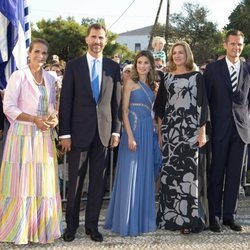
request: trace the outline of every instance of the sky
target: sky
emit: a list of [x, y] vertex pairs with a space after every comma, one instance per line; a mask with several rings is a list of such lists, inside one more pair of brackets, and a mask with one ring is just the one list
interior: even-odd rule
[[[47, 20], [48, 19], [54, 20], [59, 16], [65, 18], [69, 16], [74, 16], [76, 21], [80, 22], [82, 18], [104, 18], [107, 28], [114, 33], [122, 33], [154, 24], [155, 19], [159, 5], [160, 0], [66, 0], [45, 0], [41, 1], [37, 0], [30, 0], [30, 18], [31, 22], [35, 23], [43, 18]], [[188, 2], [195, 4], [199, 4], [200, 7], [205, 7], [209, 11], [208, 20], [217, 23], [219, 29], [222, 29], [228, 22], [228, 17], [235, 8], [242, 0], [163, 0], [161, 11], [159, 17], [159, 22], [163, 24], [166, 20], [167, 1], [169, 2], [170, 8], [170, 14], [183, 12], [183, 3]]]

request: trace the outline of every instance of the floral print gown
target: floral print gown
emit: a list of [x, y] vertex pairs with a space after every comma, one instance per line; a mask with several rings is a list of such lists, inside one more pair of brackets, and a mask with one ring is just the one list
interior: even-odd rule
[[199, 72], [192, 72], [179, 75], [174, 75], [170, 73], [166, 74], [160, 85], [154, 107], [156, 117], [162, 118], [162, 125], [161, 129], [162, 135], [162, 158], [161, 181], [161, 187], [159, 195], [159, 206], [157, 216], [157, 224], [159, 228], [163, 228], [171, 230], [175, 230], [183, 228], [187, 228], [200, 231], [206, 226], [207, 222], [206, 176], [206, 146], [200, 149], [196, 145], [199, 129], [200, 127], [207, 122], [208, 116], [208, 112], [206, 94], [203, 77]]

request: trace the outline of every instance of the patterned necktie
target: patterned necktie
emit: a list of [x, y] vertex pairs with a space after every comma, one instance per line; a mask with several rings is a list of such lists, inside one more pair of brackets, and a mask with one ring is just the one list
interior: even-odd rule
[[92, 73], [92, 80], [91, 84], [94, 100], [95, 98], [96, 103], [98, 102], [99, 96], [99, 75], [98, 77], [96, 66], [97, 60], [96, 58], [93, 62]]
[[231, 77], [232, 90], [234, 93], [237, 87], [237, 72], [235, 66], [231, 66], [231, 68], [232, 68], [230, 77]]

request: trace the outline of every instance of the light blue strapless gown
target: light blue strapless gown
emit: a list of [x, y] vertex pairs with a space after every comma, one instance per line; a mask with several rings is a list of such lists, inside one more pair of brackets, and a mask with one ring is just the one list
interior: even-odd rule
[[141, 88], [132, 91], [130, 98], [129, 113], [129, 120], [137, 145], [136, 153], [128, 149], [128, 137], [125, 129], [122, 134], [119, 149], [115, 180], [112, 195], [108, 208], [104, 228], [109, 229], [113, 232], [121, 235], [122, 236], [136, 236], [144, 233], [151, 232], [156, 230], [155, 192], [154, 174], [153, 145], [153, 122], [151, 114], [152, 106], [154, 99], [154, 95], [151, 89], [145, 83], [139, 83]]

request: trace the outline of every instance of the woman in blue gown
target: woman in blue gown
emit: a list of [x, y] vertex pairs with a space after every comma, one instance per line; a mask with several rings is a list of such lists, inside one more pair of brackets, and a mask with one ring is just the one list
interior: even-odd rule
[[116, 175], [112, 194], [106, 215], [105, 228], [123, 236], [136, 236], [145, 233], [155, 231], [156, 227], [155, 196], [154, 169], [154, 155], [153, 132], [154, 126], [152, 116], [152, 105], [155, 98], [154, 91], [156, 87], [155, 82], [155, 69], [153, 55], [148, 51], [141, 51], [135, 58], [131, 80], [126, 83], [123, 88], [123, 96], [122, 113], [124, 129], [119, 148]]

